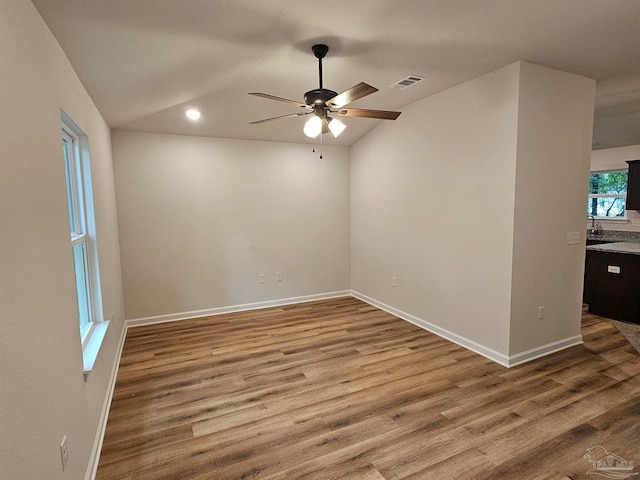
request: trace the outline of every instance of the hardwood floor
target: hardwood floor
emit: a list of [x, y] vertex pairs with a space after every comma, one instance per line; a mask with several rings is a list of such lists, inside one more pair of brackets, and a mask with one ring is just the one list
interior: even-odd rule
[[97, 480], [182, 479], [519, 479], [586, 479], [593, 465], [583, 457], [589, 447], [600, 446], [637, 466], [634, 472], [640, 471], [640, 357], [610, 323], [585, 313], [583, 317], [583, 344], [510, 370], [351, 297], [128, 329], [97, 474]]

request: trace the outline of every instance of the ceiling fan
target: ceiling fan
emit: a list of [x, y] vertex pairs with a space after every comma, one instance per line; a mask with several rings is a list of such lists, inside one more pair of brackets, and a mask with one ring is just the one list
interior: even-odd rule
[[256, 96], [291, 104], [303, 108], [303, 112], [288, 114], [251, 122], [251, 124], [259, 124], [279, 119], [309, 115], [313, 115], [306, 123], [303, 131], [308, 137], [313, 138], [330, 131], [336, 138], [347, 126], [329, 114], [336, 114], [340, 116], [370, 118], [374, 119], [395, 120], [402, 112], [351, 108], [344, 108], [347, 104], [376, 92], [378, 89], [362, 82], [339, 94], [335, 91], [323, 88], [322, 65], [322, 60], [327, 54], [329, 47], [323, 44], [317, 44], [312, 47], [313, 55], [318, 59], [319, 69], [319, 88], [308, 91], [304, 95], [304, 103], [263, 93], [254, 92], [249, 94]]

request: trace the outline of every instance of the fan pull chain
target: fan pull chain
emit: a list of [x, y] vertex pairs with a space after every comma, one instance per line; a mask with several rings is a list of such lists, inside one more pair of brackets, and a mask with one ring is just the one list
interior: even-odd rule
[[[322, 139], [323, 135], [321, 133], [320, 136], [320, 154], [319, 158], [322, 159], [323, 157], [323, 146]], [[316, 152], [315, 147], [315, 138], [313, 138], [312, 141], [312, 152], [314, 153]]]

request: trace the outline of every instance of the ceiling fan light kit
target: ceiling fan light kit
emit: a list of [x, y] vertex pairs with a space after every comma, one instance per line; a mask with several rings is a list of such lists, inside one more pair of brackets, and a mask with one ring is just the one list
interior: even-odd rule
[[330, 132], [337, 138], [347, 126], [337, 119], [332, 117], [328, 114], [352, 117], [370, 118], [374, 119], [395, 120], [402, 112], [346, 108], [342, 108], [350, 103], [378, 91], [378, 89], [362, 82], [339, 94], [332, 90], [323, 88], [322, 61], [329, 49], [327, 45], [317, 44], [312, 47], [313, 55], [318, 58], [319, 80], [319, 88], [308, 91], [304, 95], [304, 103], [299, 102], [263, 93], [249, 93], [252, 95], [291, 104], [304, 108], [304, 112], [289, 114], [252, 122], [250, 124], [258, 124], [280, 119], [308, 115], [313, 115], [304, 125], [303, 132], [307, 137], [315, 138], [322, 134]]
[[322, 121], [320, 117], [314, 115], [306, 122], [303, 131], [306, 136], [310, 138], [315, 138], [322, 133]]
[[338, 137], [344, 130], [347, 126], [339, 120], [334, 118], [328, 120], [328, 125], [329, 129], [334, 136], [334, 137]]

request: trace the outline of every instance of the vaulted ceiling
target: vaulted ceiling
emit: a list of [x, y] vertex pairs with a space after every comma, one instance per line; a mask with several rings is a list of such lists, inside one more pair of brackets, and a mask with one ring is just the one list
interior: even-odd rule
[[[109, 125], [116, 129], [303, 143], [310, 142], [302, 132], [304, 116], [249, 126], [250, 121], [297, 112], [293, 105], [250, 96], [248, 92], [262, 92], [302, 102], [304, 92], [318, 87], [318, 64], [310, 49], [314, 43], [326, 43], [331, 49], [323, 62], [324, 87], [340, 92], [362, 81], [377, 87], [380, 91], [349, 105], [361, 108], [398, 110], [415, 101], [521, 59], [597, 80], [594, 149], [640, 143], [640, 0], [184, 0], [33, 0]], [[361, 118], [341, 118], [348, 127], [337, 140], [325, 135], [328, 144], [351, 145], [381, 121]], [[389, 86], [409, 75], [420, 75], [427, 79], [407, 89], [396, 89]], [[188, 107], [200, 108], [203, 117], [195, 123], [183, 116]]]

